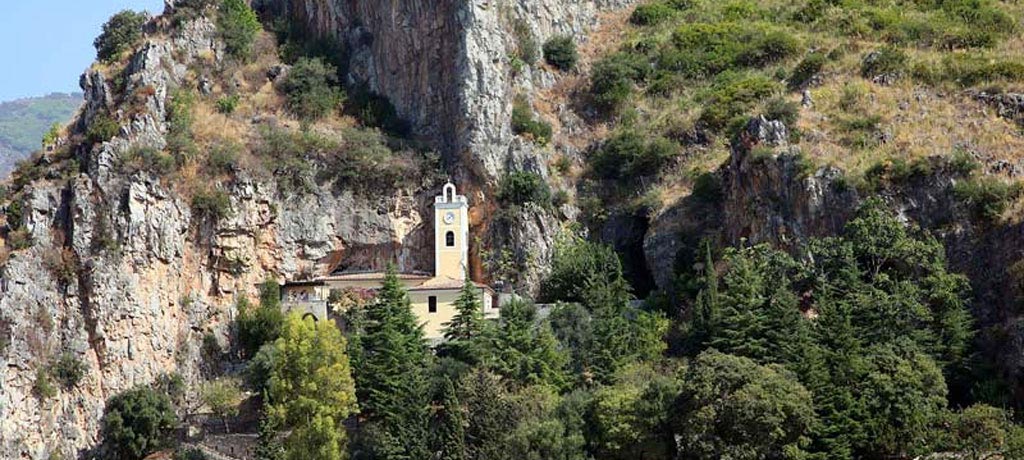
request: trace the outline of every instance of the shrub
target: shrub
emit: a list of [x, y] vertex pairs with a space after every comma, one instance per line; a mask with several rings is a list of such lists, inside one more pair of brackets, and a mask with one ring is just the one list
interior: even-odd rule
[[63, 129], [63, 125], [58, 122], [51, 124], [49, 129], [44, 135], [41, 142], [44, 147], [48, 145], [52, 145], [56, 144], [62, 133]]
[[594, 66], [591, 73], [591, 92], [598, 106], [607, 111], [614, 111], [627, 101], [633, 90], [634, 82], [643, 80], [647, 77], [650, 70], [650, 65], [644, 57], [624, 52], [619, 52], [611, 55], [597, 62]]
[[638, 178], [656, 175], [666, 163], [678, 154], [678, 146], [663, 137], [648, 141], [635, 131], [627, 131], [614, 136], [603, 145], [591, 159], [591, 164], [596, 174], [603, 178], [617, 180], [624, 183], [631, 182]]
[[501, 179], [496, 198], [504, 205], [524, 205], [528, 203], [534, 203], [541, 206], [547, 206], [550, 202], [551, 194], [549, 186], [540, 175], [531, 172], [517, 171], [508, 174]]
[[982, 166], [980, 164], [970, 152], [963, 149], [957, 149], [953, 154], [949, 162], [950, 169], [955, 172], [965, 177], [969, 177]]
[[113, 119], [109, 113], [103, 112], [99, 112], [93, 119], [86, 130], [86, 141], [90, 144], [95, 144], [109, 141], [120, 132], [120, 125]]
[[670, 18], [675, 13], [675, 9], [664, 3], [657, 2], [653, 3], [638, 5], [630, 17], [630, 22], [636, 25], [642, 26], [646, 26], [658, 24]]
[[44, 368], [39, 368], [36, 373], [36, 378], [33, 384], [32, 391], [34, 396], [40, 400], [44, 400], [55, 397], [57, 393], [57, 388], [52, 384], [50, 373]]
[[236, 171], [238, 164], [239, 153], [241, 149], [239, 145], [231, 141], [224, 141], [214, 145], [211, 149], [207, 160], [207, 164], [211, 173], [218, 174], [228, 174]]
[[213, 222], [217, 222], [230, 216], [232, 212], [230, 199], [227, 193], [222, 190], [201, 189], [194, 194], [191, 203], [191, 209], [196, 218], [202, 220], [209, 220]]
[[127, 10], [123, 10], [110, 18], [102, 27], [102, 33], [94, 40], [94, 46], [97, 51], [97, 59], [104, 61], [112, 61], [117, 59], [126, 51], [135, 47], [142, 38], [142, 28], [148, 19], [146, 13]]
[[906, 71], [908, 58], [904, 51], [894, 47], [888, 46], [867, 54], [862, 61], [861, 66], [861, 76], [870, 79], [881, 76], [886, 76], [899, 77]]
[[999, 218], [1012, 200], [1019, 196], [1021, 189], [1020, 184], [1009, 185], [997, 178], [986, 177], [958, 182], [954, 187], [954, 194], [959, 201], [967, 207], [976, 218], [986, 221], [993, 221]]
[[1024, 81], [1024, 62], [1018, 60], [1001, 58], [995, 59], [989, 56], [979, 55], [953, 54], [945, 56], [940, 64], [921, 62], [915, 65], [912, 72], [915, 78], [929, 84], [938, 84], [944, 82], [952, 82], [964, 87], [968, 87], [984, 83], [1002, 80], [1009, 81]]
[[515, 99], [513, 106], [512, 119], [512, 129], [516, 134], [527, 135], [540, 145], [546, 145], [550, 142], [552, 135], [552, 128], [550, 124], [542, 120], [535, 120], [528, 100], [524, 97], [520, 96]]
[[216, 0], [177, 0], [174, 4], [173, 18], [175, 23], [179, 24], [183, 21], [193, 19], [198, 17], [208, 8], [212, 6], [216, 3]]
[[517, 56], [521, 61], [527, 65], [533, 65], [538, 58], [540, 53], [539, 46], [527, 22], [522, 20], [517, 20], [513, 27], [513, 32], [515, 36], [517, 45]]
[[781, 97], [776, 97], [771, 99], [765, 104], [764, 113], [765, 117], [771, 120], [777, 120], [782, 122], [793, 131], [792, 127], [794, 127], [799, 116], [800, 107], [799, 104], [793, 101], [788, 101]]
[[236, 95], [221, 97], [216, 103], [218, 112], [222, 114], [228, 115], [233, 113], [237, 108], [240, 102], [240, 96]]
[[183, 90], [177, 90], [172, 94], [167, 107], [168, 134], [166, 135], [167, 149], [180, 164], [194, 159], [200, 151], [194, 141], [192, 127], [194, 122], [193, 109], [195, 102], [195, 95], [191, 91]]
[[52, 376], [65, 390], [69, 390], [77, 386], [84, 376], [87, 369], [86, 365], [74, 354], [70, 352], [64, 352], [54, 361], [50, 365], [49, 372]]
[[566, 71], [574, 68], [578, 60], [578, 54], [575, 42], [571, 36], [555, 36], [544, 43], [543, 47], [544, 57], [549, 64], [561, 70]]
[[691, 196], [703, 204], [716, 205], [724, 198], [723, 184], [720, 176], [712, 172], [703, 172], [695, 178]]
[[112, 460], [137, 460], [170, 445], [172, 432], [178, 422], [168, 396], [146, 386], [139, 386], [110, 398], [107, 403], [104, 416], [101, 421], [101, 431], [104, 445]]
[[346, 111], [359, 119], [365, 126], [378, 128], [396, 137], [407, 137], [412, 129], [409, 122], [401, 118], [393, 104], [385, 97], [368, 90], [364, 85], [356, 88], [346, 106]]
[[790, 89], [797, 89], [806, 85], [816, 76], [821, 72], [826, 61], [825, 54], [816, 52], [807, 55], [794, 69], [789, 78], [788, 85]]
[[125, 155], [125, 162], [129, 165], [130, 169], [141, 171], [147, 171], [162, 176], [166, 175], [174, 171], [176, 164], [174, 157], [160, 150], [150, 147], [136, 147], [129, 151]]
[[301, 58], [292, 68], [283, 84], [282, 88], [288, 100], [288, 108], [305, 123], [315, 121], [328, 115], [337, 109], [343, 99], [343, 95], [338, 85], [337, 69], [319, 58]]
[[253, 51], [253, 44], [256, 37], [261, 28], [258, 17], [245, 0], [223, 0], [217, 22], [218, 30], [225, 44], [226, 51], [234, 58], [245, 61], [251, 58]]
[[244, 357], [253, 358], [264, 344], [272, 342], [278, 338], [284, 318], [279, 305], [279, 295], [273, 295], [269, 289], [278, 286], [276, 281], [269, 280], [261, 286], [261, 292], [265, 291], [270, 295], [263, 295], [259, 306], [254, 306], [245, 298], [240, 299], [237, 305], [238, 315], [236, 320], [239, 344]]
[[800, 48], [800, 42], [786, 31], [761, 24], [743, 24], [732, 22], [700, 23], [688, 24], [678, 29], [673, 33], [670, 45], [664, 48], [658, 58], [660, 67], [674, 71], [691, 78], [704, 77], [732, 69], [747, 67], [762, 67], [796, 55]]
[[736, 76], [727, 74], [720, 77], [702, 97], [705, 107], [698, 120], [712, 131], [721, 131], [730, 125], [741, 121], [758, 102], [776, 93], [780, 85], [766, 77], [759, 75]]

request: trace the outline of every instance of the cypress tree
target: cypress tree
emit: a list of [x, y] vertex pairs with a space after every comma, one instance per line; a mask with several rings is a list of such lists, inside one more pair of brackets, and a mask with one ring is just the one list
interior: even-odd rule
[[359, 339], [362, 349], [358, 356], [355, 375], [358, 400], [363, 410], [362, 415], [376, 427], [372, 439], [364, 440], [378, 458], [426, 458], [428, 449], [425, 443], [429, 392], [426, 372], [429, 362], [429, 351], [425, 342], [422, 328], [412, 311], [408, 294], [399, 282], [394, 266], [389, 266], [382, 286], [373, 304], [368, 309], [363, 333]]
[[436, 459], [441, 460], [467, 460], [467, 453], [465, 435], [465, 418], [453, 382], [447, 376], [442, 384], [441, 407], [435, 418], [435, 425]]
[[439, 349], [439, 354], [446, 355], [470, 364], [480, 363], [482, 352], [480, 341], [484, 331], [484, 322], [478, 289], [467, 275], [459, 296], [454, 303], [456, 313], [451, 322], [445, 324], [444, 335], [447, 342]]

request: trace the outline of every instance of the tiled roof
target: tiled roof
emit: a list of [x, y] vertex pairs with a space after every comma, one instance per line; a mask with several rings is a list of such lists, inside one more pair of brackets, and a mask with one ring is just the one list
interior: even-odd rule
[[[344, 273], [331, 275], [320, 279], [327, 281], [383, 281], [386, 275], [384, 272], [364, 272], [360, 273]], [[410, 273], [400, 273], [397, 275], [400, 280], [428, 280], [432, 278], [430, 275]]]

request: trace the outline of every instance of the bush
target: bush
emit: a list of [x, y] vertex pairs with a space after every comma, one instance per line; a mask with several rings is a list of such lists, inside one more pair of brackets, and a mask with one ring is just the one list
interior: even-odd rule
[[243, 356], [249, 358], [254, 357], [261, 347], [265, 344], [272, 342], [278, 338], [284, 319], [280, 306], [279, 294], [274, 294], [270, 289], [275, 287], [280, 291], [276, 281], [269, 280], [261, 286], [261, 292], [267, 292], [262, 297], [260, 305], [254, 306], [245, 298], [240, 299], [237, 305], [238, 315], [236, 322], [238, 330], [238, 338]]
[[236, 95], [226, 96], [219, 99], [216, 104], [218, 112], [222, 114], [228, 115], [233, 113], [237, 108], [240, 102], [240, 96]]
[[604, 110], [614, 112], [626, 102], [633, 91], [634, 83], [646, 80], [650, 73], [650, 64], [644, 56], [626, 52], [620, 52], [611, 55], [597, 62], [594, 66], [591, 73], [591, 91], [598, 106]]
[[549, 186], [540, 175], [531, 172], [517, 171], [508, 174], [501, 179], [496, 198], [502, 204], [508, 206], [512, 205], [521, 206], [531, 202], [541, 206], [546, 206], [550, 204], [551, 194]]
[[552, 128], [550, 124], [544, 121], [534, 119], [532, 110], [528, 101], [525, 97], [520, 96], [515, 99], [513, 106], [512, 119], [512, 129], [516, 134], [527, 135], [531, 138], [538, 144], [544, 146], [550, 142], [552, 135]]
[[194, 140], [192, 128], [194, 123], [193, 108], [195, 104], [195, 94], [186, 90], [176, 90], [171, 96], [167, 110], [168, 132], [166, 137], [167, 149], [174, 157], [177, 162], [184, 163], [193, 159], [198, 155], [199, 150]]
[[658, 24], [672, 17], [675, 12], [675, 9], [664, 3], [657, 2], [653, 3], [638, 5], [630, 17], [630, 22], [636, 25], [642, 26], [646, 26]]
[[954, 194], [961, 203], [967, 207], [976, 218], [986, 221], [993, 221], [999, 218], [1007, 208], [1010, 202], [1020, 195], [1021, 188], [1019, 184], [1010, 185], [997, 178], [985, 177], [971, 180], [958, 182], [954, 187]]
[[152, 147], [136, 147], [126, 153], [125, 160], [131, 170], [151, 172], [159, 176], [167, 175], [175, 170], [176, 163], [174, 157], [164, 152]]
[[172, 433], [178, 422], [168, 396], [146, 386], [139, 386], [110, 398], [107, 403], [104, 416], [101, 421], [101, 432], [104, 446], [111, 460], [138, 460], [170, 445]]
[[86, 130], [86, 141], [90, 144], [95, 144], [109, 141], [114, 137], [120, 133], [120, 125], [111, 117], [109, 113], [103, 112], [99, 112], [93, 119]]
[[940, 64], [925, 62], [916, 63], [912, 71], [914, 78], [929, 84], [938, 84], [944, 82], [952, 82], [964, 87], [974, 86], [983, 83], [998, 81], [1002, 80], [1014, 82], [1024, 80], [1024, 62], [1017, 60], [1000, 58], [996, 59], [990, 56], [979, 55], [953, 54], [945, 56]]
[[261, 27], [258, 17], [245, 0], [223, 0], [217, 22], [219, 33], [224, 41], [226, 50], [228, 54], [239, 60], [246, 61], [252, 57], [254, 41]]
[[796, 131], [793, 129], [799, 117], [800, 105], [796, 102], [787, 100], [781, 97], [776, 97], [771, 99], [765, 104], [764, 111], [764, 116], [770, 120], [777, 120], [782, 122], [789, 128], [791, 132]]
[[231, 141], [223, 141], [213, 146], [210, 151], [207, 161], [209, 168], [209, 172], [216, 174], [229, 174], [235, 172], [238, 167], [238, 160], [241, 147], [237, 144]]
[[628, 131], [619, 134], [608, 140], [595, 154], [591, 159], [591, 165], [595, 173], [602, 178], [616, 180], [625, 183], [631, 183], [641, 177], [655, 176], [661, 170], [666, 163], [677, 155], [679, 147], [672, 142], [663, 138], [659, 138], [649, 141], [635, 131]]
[[571, 36], [555, 36], [548, 40], [543, 46], [544, 57], [549, 64], [561, 70], [566, 71], [574, 68], [578, 60], [578, 54], [575, 42]]
[[40, 400], [44, 400], [55, 397], [57, 394], [57, 388], [52, 384], [50, 373], [44, 368], [39, 368], [36, 373], [36, 378], [32, 390], [33, 395]]
[[94, 40], [94, 46], [97, 51], [97, 59], [104, 61], [112, 61], [117, 59], [125, 52], [135, 47], [142, 38], [142, 29], [148, 18], [145, 13], [128, 10], [123, 10], [113, 16], [103, 25], [101, 34]]
[[533, 65], [539, 57], [540, 50], [537, 42], [527, 22], [522, 20], [517, 20], [513, 27], [513, 32], [516, 38], [517, 48], [517, 56], [521, 61], [527, 65]]
[[665, 47], [658, 56], [659, 64], [662, 68], [676, 72], [690, 78], [707, 77], [727, 70], [745, 67], [762, 67], [795, 56], [800, 50], [801, 43], [787, 31], [761, 24], [743, 24], [731, 22], [721, 23], [698, 23], [685, 25], [674, 32], [669, 46]]
[[191, 203], [191, 209], [197, 220], [208, 220], [213, 222], [217, 222], [230, 216], [232, 212], [230, 199], [227, 193], [222, 190], [201, 189], [194, 194]]
[[50, 365], [49, 372], [52, 376], [65, 390], [69, 390], [77, 386], [84, 376], [87, 369], [86, 365], [75, 354], [68, 352], [64, 352], [54, 361]]
[[899, 77], [906, 71], [908, 58], [906, 54], [903, 50], [889, 46], [880, 49], [867, 54], [862, 61], [861, 66], [861, 76], [870, 79], [881, 76]]
[[805, 86], [816, 76], [822, 71], [826, 61], [826, 56], [822, 53], [815, 52], [807, 55], [794, 69], [788, 80], [788, 87], [791, 89], [797, 89]]
[[718, 78], [711, 88], [707, 91], [701, 97], [705, 107], [698, 120], [712, 131], [721, 131], [733, 124], [742, 122], [754, 106], [762, 100], [776, 93], [779, 89], [779, 84], [761, 75], [756, 75], [739, 76], [726, 74]]
[[305, 123], [309, 123], [325, 117], [335, 111], [343, 100], [343, 94], [338, 85], [337, 69], [319, 58], [300, 58], [292, 68], [282, 86], [288, 101], [288, 109]]

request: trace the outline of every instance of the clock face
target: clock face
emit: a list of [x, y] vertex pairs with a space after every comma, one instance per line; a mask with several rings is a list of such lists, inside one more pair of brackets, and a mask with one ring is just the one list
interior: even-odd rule
[[455, 214], [451, 212], [448, 212], [444, 217], [444, 221], [446, 224], [450, 224], [454, 222], [455, 218]]

